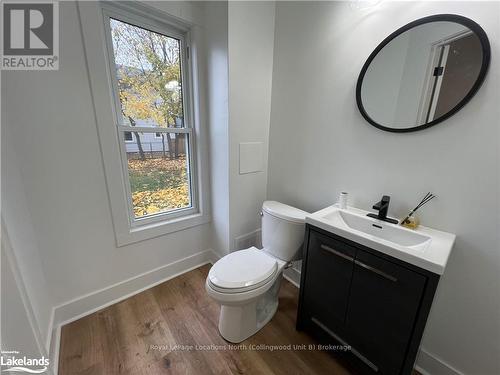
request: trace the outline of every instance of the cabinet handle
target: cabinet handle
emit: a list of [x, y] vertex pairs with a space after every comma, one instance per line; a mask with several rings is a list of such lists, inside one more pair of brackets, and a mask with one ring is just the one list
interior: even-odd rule
[[354, 258], [349, 256], [330, 247], [323, 244], [321, 244], [320, 248], [330, 253], [345, 259], [349, 261], [353, 261], [354, 259]]
[[397, 278], [386, 273], [378, 269], [361, 262], [359, 260], [355, 260], [355, 264], [356, 264], [361, 267], [373, 272], [391, 281], [396, 282], [397, 282]]
[[323, 330], [328, 334], [335, 339], [341, 344], [345, 346], [350, 348], [351, 353], [353, 354], [359, 359], [371, 368], [376, 372], [378, 372], [378, 367], [359, 352], [345, 341], [333, 332], [327, 327], [317, 319], [315, 317], [311, 317], [311, 321], [321, 328]]

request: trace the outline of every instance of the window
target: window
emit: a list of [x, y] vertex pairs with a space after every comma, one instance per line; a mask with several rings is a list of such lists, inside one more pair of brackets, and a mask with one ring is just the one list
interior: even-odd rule
[[[190, 50], [191, 36], [195, 46], [200, 44], [203, 35], [191, 32], [192, 24], [140, 2], [79, 2], [80, 16], [101, 151], [116, 243], [120, 246], [181, 230], [209, 222], [209, 181], [208, 170], [204, 167], [207, 156], [205, 129], [201, 125], [204, 108], [199, 105], [204, 91], [198, 90], [197, 78], [204, 69], [196, 48]], [[102, 20], [100, 27], [96, 27], [96, 20]]]
[[132, 132], [124, 132], [124, 140], [127, 142], [133, 142], [133, 136]]
[[192, 188], [193, 172], [191, 149], [192, 129], [189, 122], [186, 81], [184, 71], [186, 48], [183, 38], [178, 35], [171, 35], [167, 29], [161, 32], [152, 30], [147, 26], [110, 16], [108, 30], [112, 48], [111, 72], [113, 76], [118, 134], [121, 144], [131, 223], [135, 225], [189, 213], [196, 205], [196, 197]]
[[[209, 182], [208, 169], [204, 167], [207, 159], [206, 134], [201, 120], [206, 115], [202, 105], [204, 91], [198, 89], [198, 77], [202, 77], [205, 69], [196, 47], [202, 44], [203, 35], [192, 31], [192, 23], [139, 2], [106, 2], [79, 2], [80, 17], [101, 151], [116, 242], [120, 246], [200, 225], [209, 222]], [[96, 20], [103, 22], [97, 28]], [[191, 39], [195, 48], [191, 49]]]

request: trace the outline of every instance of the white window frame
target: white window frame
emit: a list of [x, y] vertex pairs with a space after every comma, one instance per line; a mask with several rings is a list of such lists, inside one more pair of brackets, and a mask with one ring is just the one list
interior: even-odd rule
[[154, 138], [156, 139], [160, 139], [162, 138], [161, 133], [162, 132], [155, 132]]
[[[121, 246], [206, 223], [210, 220], [208, 209], [208, 192], [200, 187], [209, 185], [206, 170], [200, 171], [197, 166], [202, 165], [201, 153], [206, 154], [206, 149], [199, 150], [197, 146], [198, 140], [203, 134], [200, 124], [200, 93], [195, 74], [198, 70], [198, 62], [191, 44], [192, 26], [154, 8], [139, 3], [119, 2], [79, 2], [79, 9], [82, 25], [86, 57], [88, 64], [90, 83], [94, 104], [109, 197], [117, 245]], [[184, 44], [182, 60], [184, 121], [185, 128], [132, 127], [122, 123], [121, 104], [117, 95], [117, 81], [109, 18], [112, 18], [178, 39]], [[190, 186], [191, 196], [191, 207], [175, 210], [135, 219], [132, 204], [125, 145], [124, 131], [156, 133], [160, 132], [187, 133], [189, 140], [188, 148]]]
[[[111, 74], [112, 89], [114, 101], [116, 124], [120, 141], [122, 161], [122, 168], [124, 176], [127, 180], [125, 184], [127, 195], [127, 204], [129, 212], [130, 227], [137, 227], [152, 223], [190, 215], [198, 211], [198, 203], [196, 185], [190, 182], [196, 178], [196, 162], [192, 155], [195, 151], [194, 144], [194, 136], [192, 124], [191, 101], [191, 82], [187, 51], [189, 47], [189, 34], [167, 24], [161, 25], [153, 24], [147, 19], [134, 13], [117, 11], [114, 7], [103, 6], [103, 15], [109, 65], [109, 70]], [[115, 67], [115, 60], [110, 23], [110, 19], [113, 19], [169, 37], [179, 40], [181, 48], [180, 52], [182, 81], [184, 128], [141, 127], [128, 125], [121, 113], [121, 103], [118, 94], [119, 90]], [[127, 154], [124, 146], [125, 142], [123, 136], [126, 131], [133, 132], [152, 133], [155, 138], [156, 133], [182, 133], [187, 134], [189, 141], [186, 151], [186, 159], [188, 163], [187, 175], [190, 194], [190, 206], [188, 207], [136, 218], [132, 202], [132, 193], [128, 177]]]
[[124, 136], [124, 141], [127, 143], [134, 143], [135, 141], [134, 133], [132, 132], [130, 132], [130, 133], [132, 137], [132, 139], [130, 140], [125, 139], [125, 138]]

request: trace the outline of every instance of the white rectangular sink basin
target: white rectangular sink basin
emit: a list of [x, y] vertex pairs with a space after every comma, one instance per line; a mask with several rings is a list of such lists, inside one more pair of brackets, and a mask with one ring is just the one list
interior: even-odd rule
[[372, 236], [376, 239], [388, 241], [400, 246], [413, 247], [423, 250], [431, 241], [430, 237], [404, 228], [404, 227], [392, 225], [383, 221], [375, 222], [375, 220], [367, 216], [361, 216], [347, 211], [339, 210], [335, 210], [323, 216], [326, 220], [335, 221], [342, 220], [350, 229], [362, 232], [367, 235]]
[[306, 216], [306, 222], [322, 229], [406, 262], [438, 274], [443, 274], [450, 253], [455, 240], [456, 235], [421, 226], [415, 230], [408, 229], [397, 224], [393, 224], [366, 216], [368, 212], [354, 208], [340, 209], [335, 205]]

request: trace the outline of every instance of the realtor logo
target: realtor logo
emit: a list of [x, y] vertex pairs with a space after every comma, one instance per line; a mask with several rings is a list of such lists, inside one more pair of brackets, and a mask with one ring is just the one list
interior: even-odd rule
[[2, 57], [2, 69], [21, 70], [53, 70], [58, 69], [58, 31], [58, 2], [40, 2], [32, 3], [17, 1], [15, 2], [2, 2]]
[[50, 361], [49, 359], [43, 356], [39, 358], [35, 358], [24, 356], [26, 355], [20, 356], [20, 351], [14, 350], [6, 351], [2, 350], [0, 356], [0, 372], [14, 373], [21, 372], [19, 373], [40, 374], [47, 372]]

